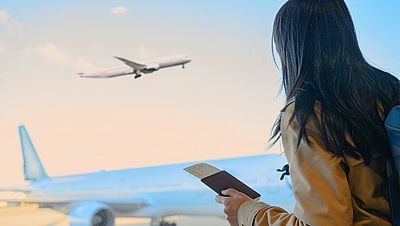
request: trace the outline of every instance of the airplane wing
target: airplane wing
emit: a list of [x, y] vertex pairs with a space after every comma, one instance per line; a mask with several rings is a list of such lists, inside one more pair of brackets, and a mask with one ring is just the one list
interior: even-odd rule
[[72, 199], [60, 198], [16, 198], [18, 199], [10, 198], [0, 198], [0, 202], [6, 203], [11, 205], [30, 204], [37, 204], [41, 207], [53, 208], [58, 209], [57, 207], [61, 207], [67, 212], [71, 212], [73, 208], [75, 208], [83, 202], [93, 201], [94, 202], [101, 202], [114, 209], [121, 209], [125, 208], [133, 211], [141, 209], [150, 206], [150, 201], [143, 197], [135, 196], [130, 197], [96, 197]]
[[25, 186], [12, 186], [8, 187], [0, 187], [0, 193], [3, 192], [16, 192], [27, 193], [31, 192], [31, 189], [29, 187]]
[[16, 199], [10, 198], [4, 199], [0, 198], [0, 202], [2, 203], [6, 203], [8, 205], [19, 205], [24, 203], [33, 204], [37, 204], [41, 206], [48, 204], [57, 205], [65, 205], [70, 203], [69, 201], [63, 200], [54, 200], [36, 199]]
[[131, 61], [121, 57], [114, 56], [114, 58], [115, 58], [123, 62], [130, 67], [136, 70], [140, 70], [146, 68], [146, 65], [145, 65]]

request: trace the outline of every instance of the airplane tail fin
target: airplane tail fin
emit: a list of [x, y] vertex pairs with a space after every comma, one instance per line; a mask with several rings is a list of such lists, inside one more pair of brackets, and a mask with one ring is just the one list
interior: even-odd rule
[[19, 134], [21, 145], [23, 157], [24, 165], [23, 164], [24, 174], [24, 179], [27, 180], [38, 180], [46, 178], [48, 178], [48, 176], [33, 145], [28, 133], [24, 125], [20, 125], [19, 128]]

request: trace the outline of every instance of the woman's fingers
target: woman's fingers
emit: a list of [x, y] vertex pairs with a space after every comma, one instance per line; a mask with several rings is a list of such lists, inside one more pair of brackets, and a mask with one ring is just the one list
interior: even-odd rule
[[238, 191], [232, 188], [227, 188], [229, 189], [223, 190], [220, 192], [224, 195], [226, 195], [232, 197], [236, 197], [239, 193]]
[[215, 197], [215, 201], [222, 204], [226, 205], [228, 200], [233, 199], [245, 197], [247, 198], [248, 196], [232, 188], [228, 188], [230, 189], [223, 190], [220, 192], [224, 195], [227, 195], [225, 196], [218, 195]]
[[239, 206], [244, 202], [251, 199], [246, 195], [234, 189], [231, 188], [226, 190], [221, 191], [222, 194], [227, 196], [225, 196], [217, 195], [215, 198], [216, 202], [220, 203], [224, 205], [224, 213], [226, 214], [227, 218], [228, 221], [231, 226], [236, 226], [238, 225], [237, 218], [237, 214]]
[[218, 195], [215, 197], [215, 201], [219, 203], [224, 204], [227, 198], [227, 197], [222, 196]]
[[225, 195], [235, 198], [244, 197], [242, 196], [247, 197], [248, 197], [247, 195], [232, 188], [227, 188], [229, 189], [223, 190], [220, 192], [224, 195]]

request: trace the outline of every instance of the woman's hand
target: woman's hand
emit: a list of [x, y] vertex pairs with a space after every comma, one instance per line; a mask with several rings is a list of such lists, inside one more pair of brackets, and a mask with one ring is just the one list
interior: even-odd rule
[[224, 211], [224, 212], [227, 216], [228, 223], [232, 226], [238, 226], [238, 221], [237, 216], [238, 210], [241, 204], [246, 201], [252, 199], [245, 194], [231, 188], [227, 189], [220, 192], [224, 195], [226, 195], [230, 197], [226, 197], [218, 195], [215, 197], [216, 202], [223, 204], [225, 206]]

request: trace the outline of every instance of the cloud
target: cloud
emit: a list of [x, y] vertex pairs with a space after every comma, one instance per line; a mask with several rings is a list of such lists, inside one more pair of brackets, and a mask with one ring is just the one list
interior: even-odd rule
[[6, 27], [9, 31], [14, 33], [16, 30], [20, 28], [20, 24], [12, 18], [11, 17], [7, 11], [5, 10], [0, 9], [0, 25], [2, 25]]
[[144, 46], [140, 46], [137, 50], [138, 56], [139, 56], [141, 60], [147, 60], [151, 55], [150, 51], [145, 47]]
[[97, 67], [88, 60], [85, 58], [81, 56], [79, 56], [75, 58], [72, 64], [73, 69], [77, 72], [92, 72], [101, 70], [101, 69]]
[[46, 43], [46, 44], [38, 46], [33, 49], [35, 53], [39, 53], [38, 54], [43, 56], [48, 59], [48, 60], [53, 62], [57, 62], [61, 64], [65, 64], [67, 61], [67, 53], [63, 50], [58, 47], [53, 43]]
[[0, 54], [4, 54], [6, 52], [6, 48], [3, 42], [2, 41], [1, 39], [0, 41]]
[[127, 7], [123, 6], [115, 6], [117, 7], [113, 7], [111, 10], [112, 13], [115, 14], [125, 14], [129, 12], [127, 11], [129, 11]]
[[8, 12], [4, 10], [0, 10], [0, 22], [4, 24], [8, 22], [10, 20], [9, 17]]
[[[87, 59], [81, 56], [77, 56], [53, 43], [54, 42], [46, 42], [48, 43], [41, 44], [34, 47], [27, 47], [22, 51], [22, 55], [27, 56], [39, 56], [44, 58], [48, 60], [49, 62], [56, 63], [60, 66], [71, 69], [76, 72], [90, 72], [97, 71], [105, 69], [97, 67]], [[1, 39], [0, 41], [0, 54], [1, 52]]]

